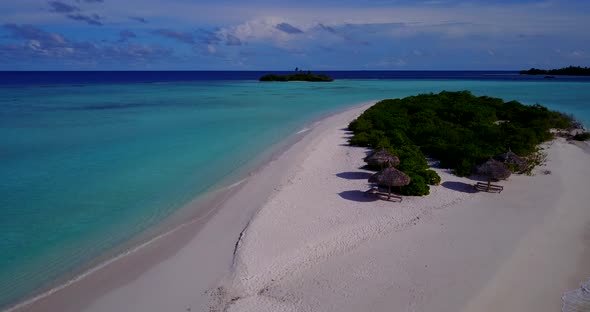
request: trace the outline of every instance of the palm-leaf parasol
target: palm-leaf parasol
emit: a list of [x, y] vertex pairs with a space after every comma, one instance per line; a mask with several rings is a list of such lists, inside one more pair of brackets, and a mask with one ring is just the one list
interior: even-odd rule
[[494, 157], [496, 160], [500, 161], [505, 164], [510, 166], [514, 166], [519, 173], [524, 172], [527, 168], [527, 162], [522, 158], [511, 151], [506, 152], [508, 153], [501, 154]]
[[411, 182], [411, 178], [404, 173], [392, 167], [381, 170], [376, 173], [369, 178], [369, 182], [388, 187], [388, 201], [391, 195], [391, 187], [397, 187], [407, 185]]
[[400, 161], [398, 157], [394, 155], [382, 148], [382, 149], [375, 151], [365, 158], [365, 162], [367, 162], [369, 166], [374, 167], [379, 167], [383, 168], [386, 164], [389, 167], [394, 167], [399, 165]]
[[492, 180], [496, 181], [500, 180], [504, 180], [510, 177], [511, 172], [503, 163], [492, 158], [491, 158], [482, 164], [476, 167], [476, 173], [480, 175], [488, 177], [488, 188], [490, 185]]

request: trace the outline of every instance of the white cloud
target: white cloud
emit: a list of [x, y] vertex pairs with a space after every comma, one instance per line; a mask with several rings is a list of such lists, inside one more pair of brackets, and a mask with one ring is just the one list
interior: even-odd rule
[[[125, 1], [106, 1], [98, 5], [86, 6], [94, 13], [107, 17], [109, 22], [118, 24], [129, 23], [141, 28], [154, 27], [150, 24], [140, 25], [134, 21], [129, 20], [129, 16], [138, 16], [158, 23], [159, 28], [183, 28], [206, 25], [238, 25], [247, 21], [278, 20], [302, 27], [310, 27], [319, 23], [337, 25], [349, 23], [353, 24], [376, 23], [420, 23], [428, 25], [444, 24], [449, 21], [472, 24], [482, 24], [495, 25], [503, 29], [536, 29], [548, 32], [557, 31], [574, 26], [590, 25], [585, 13], [573, 3], [560, 1], [558, 6], [554, 0], [542, 1], [535, 3], [518, 3], [514, 4], [486, 2], [474, 2], [455, 5], [440, 5], [440, 1], [428, 1], [411, 4], [397, 4], [393, 1], [388, 5], [360, 7], [356, 6], [317, 4], [304, 7], [280, 7], [267, 4], [238, 3], [222, 4], [206, 1], [195, 2], [180, 0], [127, 0]], [[64, 23], [64, 19], [40, 7], [38, 0], [21, 0], [0, 2], [0, 19], [7, 23], [31, 23], [35, 22]]]
[[41, 41], [35, 40], [29, 40], [28, 45], [28, 46], [30, 49], [38, 51], [41, 50], [42, 46], [40, 42]]
[[574, 50], [569, 53], [569, 55], [570, 57], [580, 59], [588, 58], [588, 54], [583, 50]]
[[[106, 38], [97, 38], [97, 33], [92, 33], [90, 41], [100, 45], [101, 39], [108, 39], [108, 34], [118, 34], [121, 29], [131, 29], [139, 35], [133, 41], [147, 46], [160, 43], [163, 39], [153, 35], [154, 29], [165, 29], [190, 34], [189, 46], [178, 47], [176, 42], [165, 42], [167, 48], [195, 62], [194, 54], [216, 59], [238, 60], [241, 50], [256, 51], [248, 59], [270, 64], [270, 56], [280, 55], [280, 62], [298, 62], [305, 57], [329, 64], [336, 62], [336, 55], [344, 60], [342, 64], [349, 66], [348, 59], [358, 67], [371, 61], [374, 68], [379, 61], [383, 67], [404, 67], [417, 66], [417, 59], [439, 65], [456, 66], [450, 60], [458, 60], [455, 64], [467, 61], [465, 55], [488, 62], [505, 58], [509, 54], [513, 63], [536, 62], [550, 54], [555, 58], [574, 63], [590, 59], [590, 32], [590, 20], [586, 17], [590, 6], [579, 1], [549, 0], [529, 1], [509, 4], [504, 1], [467, 1], [463, 2], [439, 0], [405, 1], [378, 0], [365, 2], [363, 7], [349, 5], [347, 0], [340, 5], [334, 5], [335, 1], [304, 5], [291, 2], [291, 7], [279, 7], [278, 4], [213, 2], [209, 0], [198, 1], [178, 0], [127, 0], [88, 5], [83, 3], [79, 6], [105, 17], [104, 31]], [[50, 36], [38, 42], [20, 41], [20, 45], [28, 44], [30, 49], [46, 50], [51, 43], [56, 46], [52, 51], [69, 52], [57, 49], [71, 46], [64, 38], [50, 31], [59, 31], [71, 39], [84, 40], [84, 30], [61, 16], [50, 12], [46, 0], [21, 0], [17, 1], [0, 1], [0, 18], [4, 23], [31, 24], [47, 30]], [[17, 41], [9, 35], [0, 40], [0, 45], [7, 47]], [[138, 23], [129, 16], [145, 18], [149, 23]], [[292, 28], [276, 27], [289, 24]], [[163, 50], [155, 55], [167, 55]], [[562, 52], [554, 52], [558, 46]]]
[[250, 20], [232, 27], [224, 28], [219, 32], [223, 34], [231, 34], [244, 42], [262, 40], [283, 41], [287, 41], [290, 35], [279, 30], [275, 26], [286, 21], [284, 19], [273, 17], [267, 17], [269, 18]]

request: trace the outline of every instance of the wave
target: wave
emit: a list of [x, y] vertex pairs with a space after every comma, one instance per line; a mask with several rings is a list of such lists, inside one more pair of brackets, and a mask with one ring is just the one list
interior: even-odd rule
[[295, 133], [297, 134], [301, 134], [306, 132], [312, 129], [309, 128], [307, 127], [304, 128], [299, 131]]

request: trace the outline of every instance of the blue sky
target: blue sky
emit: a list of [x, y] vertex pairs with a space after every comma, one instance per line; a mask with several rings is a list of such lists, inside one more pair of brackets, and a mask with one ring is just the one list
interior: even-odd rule
[[159, 0], [6, 0], [0, 3], [0, 70], [289, 70], [296, 67], [317, 70], [353, 69], [358, 70], [443, 70], [549, 68], [571, 65], [590, 66], [590, 0], [488, 0], [426, 0], [422, 1], [396, 0], [303, 0], [297, 1]]

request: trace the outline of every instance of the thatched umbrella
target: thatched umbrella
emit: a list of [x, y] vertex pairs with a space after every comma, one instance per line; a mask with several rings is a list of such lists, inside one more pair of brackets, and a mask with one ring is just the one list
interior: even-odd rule
[[379, 167], [383, 168], [384, 165], [387, 165], [389, 167], [394, 167], [399, 165], [400, 161], [398, 157], [394, 155], [383, 148], [375, 151], [366, 157], [365, 157], [364, 161], [368, 163], [369, 166], [375, 167]]
[[511, 165], [515, 167], [519, 173], [524, 172], [527, 168], [527, 162], [522, 158], [511, 151], [506, 152], [508, 153], [501, 154], [494, 157], [494, 159], [498, 160], [507, 165]]
[[511, 174], [511, 172], [503, 163], [492, 158], [480, 165], [476, 167], [476, 173], [484, 176], [488, 177], [488, 189], [490, 186], [491, 180], [495, 180], [495, 181], [507, 179]]
[[388, 187], [388, 200], [390, 199], [391, 193], [391, 187], [408, 185], [411, 181], [410, 177], [404, 173], [392, 167], [380, 171], [376, 173], [369, 178], [369, 182], [374, 183]]

